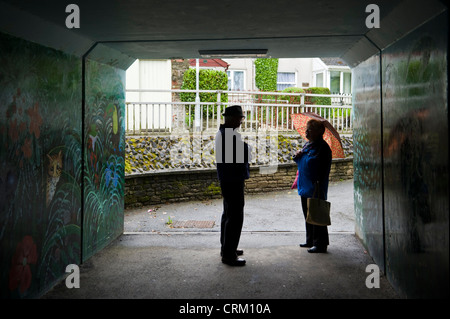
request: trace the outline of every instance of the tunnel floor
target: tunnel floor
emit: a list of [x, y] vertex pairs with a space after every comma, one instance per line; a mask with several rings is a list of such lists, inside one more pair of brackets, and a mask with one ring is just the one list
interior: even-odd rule
[[[384, 276], [380, 276], [380, 288], [368, 288], [365, 281], [371, 272], [366, 272], [366, 267], [374, 263], [354, 233], [353, 203], [353, 181], [330, 184], [329, 199], [332, 204], [332, 224], [329, 228], [330, 236], [330, 245], [326, 254], [311, 254], [297, 245], [305, 240], [304, 221], [299, 205], [300, 199], [294, 190], [246, 196], [246, 215], [240, 243], [247, 263], [244, 267], [234, 268], [221, 263], [219, 251], [221, 200], [171, 204], [125, 211], [125, 232], [111, 244], [80, 266], [80, 288], [67, 289], [64, 280], [42, 297], [43, 299], [66, 298], [207, 299], [376, 299], [383, 298], [390, 299], [399, 297]], [[177, 221], [193, 221], [210, 221], [207, 227], [174, 227]]]

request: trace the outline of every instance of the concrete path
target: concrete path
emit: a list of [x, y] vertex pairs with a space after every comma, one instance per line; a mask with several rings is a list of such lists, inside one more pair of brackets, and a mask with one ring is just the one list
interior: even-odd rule
[[[221, 200], [165, 205], [126, 211], [125, 224], [125, 233], [105, 249], [95, 255], [80, 267], [80, 289], [68, 289], [63, 281], [42, 298], [140, 298], [189, 299], [307, 299], [326, 298], [332, 299], [349, 298], [399, 298], [383, 275], [380, 279], [380, 288], [367, 289], [366, 280], [370, 273], [366, 272], [366, 266], [374, 263], [354, 234], [353, 199], [352, 180], [330, 185], [329, 199], [332, 203], [332, 224], [329, 228], [330, 244], [327, 254], [311, 254], [297, 245], [305, 239], [304, 224], [299, 197], [294, 190], [246, 196], [245, 220], [240, 246], [245, 252], [243, 257], [247, 260], [246, 266], [237, 268], [222, 264], [219, 255]], [[177, 221], [210, 221], [208, 228], [172, 228]], [[173, 225], [167, 225], [170, 216]]]
[[[133, 209], [125, 211], [125, 222], [124, 229], [125, 233], [132, 232], [169, 232], [180, 231], [184, 232], [201, 231], [220, 231], [220, 222], [222, 211], [222, 198], [213, 200], [170, 204]], [[302, 211], [300, 198], [296, 189], [276, 192], [251, 195], [246, 195], [245, 214], [243, 231], [260, 231], [264, 232], [271, 231], [287, 232], [294, 231], [304, 231], [304, 219]], [[329, 232], [354, 232], [353, 183], [352, 179], [342, 182], [330, 183], [328, 195], [328, 199], [331, 203], [331, 212], [332, 224], [329, 228]], [[174, 228], [177, 222], [190, 220], [214, 222], [214, 226], [210, 228]], [[172, 227], [166, 223], [173, 221]]]

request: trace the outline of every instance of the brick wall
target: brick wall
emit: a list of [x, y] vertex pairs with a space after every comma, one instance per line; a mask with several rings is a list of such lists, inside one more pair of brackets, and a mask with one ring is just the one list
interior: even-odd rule
[[[221, 197], [220, 188], [215, 169], [202, 169], [204, 170], [186, 171], [166, 171], [144, 174], [129, 175], [125, 177], [125, 208], [139, 207], [170, 202], [174, 202], [198, 200], [203, 200]], [[257, 193], [289, 189], [295, 178], [297, 167], [295, 164], [279, 164], [275, 173], [267, 174], [261, 173], [259, 167], [252, 167], [250, 171], [250, 179], [246, 181], [246, 193]], [[353, 178], [353, 158], [335, 159], [332, 163], [330, 175], [330, 181], [337, 181]]]

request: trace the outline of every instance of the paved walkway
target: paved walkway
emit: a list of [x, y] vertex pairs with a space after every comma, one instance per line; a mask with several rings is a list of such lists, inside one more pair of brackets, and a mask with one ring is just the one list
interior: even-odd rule
[[[146, 232], [165, 232], [220, 231], [220, 222], [222, 211], [222, 198], [204, 201], [179, 203], [133, 209], [125, 211], [125, 222], [124, 229], [125, 233]], [[260, 232], [276, 231], [281, 232], [304, 231], [304, 219], [301, 207], [300, 198], [296, 190], [280, 191], [246, 196], [245, 213], [243, 231]], [[343, 182], [331, 183], [329, 187], [328, 199], [331, 203], [331, 210], [332, 224], [329, 228], [329, 232], [346, 233], [354, 233], [353, 183], [352, 179]], [[177, 224], [186, 221], [199, 221], [210, 222], [205, 224], [214, 224], [212, 228], [177, 228]], [[167, 225], [171, 220], [173, 225]]]
[[[292, 190], [246, 196], [245, 220], [240, 246], [245, 252], [246, 266], [237, 268], [221, 264], [219, 251], [221, 200], [171, 204], [125, 211], [125, 233], [105, 249], [94, 256], [80, 267], [80, 289], [68, 289], [63, 281], [42, 298], [123, 298], [242, 299], [361, 298], [399, 298], [383, 275], [380, 279], [380, 288], [367, 288], [365, 282], [369, 274], [365, 270], [373, 261], [354, 234], [353, 199], [353, 181], [330, 184], [329, 199], [332, 204], [332, 224], [329, 228], [330, 244], [327, 254], [311, 254], [297, 245], [304, 241], [304, 219], [301, 212], [300, 197]], [[188, 221], [203, 221], [208, 223], [193, 225], [208, 228], [174, 228], [175, 224]], [[168, 225], [169, 217], [173, 225]]]

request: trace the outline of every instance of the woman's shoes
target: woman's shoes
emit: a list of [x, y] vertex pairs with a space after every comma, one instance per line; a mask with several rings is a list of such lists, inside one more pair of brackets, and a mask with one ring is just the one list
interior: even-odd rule
[[312, 246], [314, 247], [307, 249], [308, 253], [325, 253], [327, 252], [327, 248], [325, 247]]
[[303, 248], [310, 248], [306, 250], [310, 253], [325, 253], [327, 252], [327, 248], [326, 246], [324, 247], [314, 246], [310, 244], [306, 243], [301, 244], [299, 246]]

